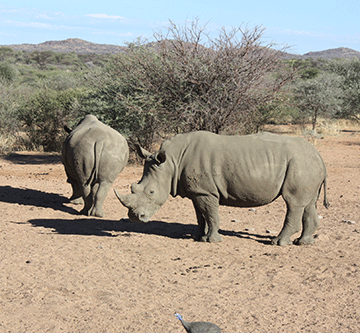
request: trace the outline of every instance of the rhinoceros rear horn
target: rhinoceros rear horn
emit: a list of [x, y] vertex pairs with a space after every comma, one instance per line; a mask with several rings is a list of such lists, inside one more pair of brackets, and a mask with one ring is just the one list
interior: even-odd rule
[[130, 201], [128, 197], [129, 196], [119, 194], [116, 190], [115, 188], [114, 190], [115, 194], [119, 200], [122, 204], [123, 205], [127, 208], [130, 208]]
[[144, 159], [149, 158], [147, 157], [151, 156], [151, 153], [146, 150], [139, 145], [140, 144], [135, 144], [135, 147], [139, 156]]

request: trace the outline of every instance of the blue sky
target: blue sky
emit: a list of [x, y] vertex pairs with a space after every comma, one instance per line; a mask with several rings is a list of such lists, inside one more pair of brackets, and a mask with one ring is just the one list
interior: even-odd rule
[[170, 20], [181, 27], [187, 22], [198, 18], [201, 26], [205, 26], [210, 33], [215, 34], [223, 27], [229, 30], [233, 27], [246, 26], [250, 28], [261, 25], [265, 30], [263, 37], [264, 44], [273, 42], [282, 46], [286, 45], [291, 47], [289, 52], [299, 54], [341, 47], [345, 47], [360, 51], [360, 0], [293, 1], [273, 0], [177, 0], [125, 0], [96, 0], [0, 0], [0, 45], [20, 44], [25, 43], [35, 44], [53, 40], [62, 40], [70, 38], [79, 38], [90, 42], [119, 45], [134, 41], [141, 36], [151, 39], [154, 31], [165, 30]]

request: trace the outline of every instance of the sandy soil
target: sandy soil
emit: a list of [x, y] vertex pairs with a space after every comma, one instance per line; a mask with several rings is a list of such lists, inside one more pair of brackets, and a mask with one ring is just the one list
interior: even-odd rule
[[[322, 194], [318, 204], [318, 213], [322, 217], [315, 244], [310, 246], [271, 246], [268, 239], [281, 229], [285, 211], [282, 199], [255, 210], [220, 207], [222, 242], [214, 244], [194, 242], [190, 236], [196, 224], [194, 209], [188, 199], [170, 198], [148, 224], [133, 224], [127, 218], [126, 212], [111, 190], [104, 204], [106, 218], [90, 218], [77, 214], [81, 207], [67, 203], [71, 189], [65, 178], [63, 167], [57, 155], [23, 152], [0, 157], [0, 332], [144, 332], [148, 333], [185, 332], [173, 313], [178, 310], [187, 321], [210, 321], [219, 325], [224, 333], [259, 332], [360, 332], [360, 132], [347, 131], [335, 136], [329, 136], [317, 141], [316, 146], [325, 160], [328, 170], [328, 196], [332, 207], [327, 210], [322, 206]], [[121, 193], [129, 193], [129, 184], [141, 179], [142, 167], [128, 166], [117, 179], [114, 185]]]

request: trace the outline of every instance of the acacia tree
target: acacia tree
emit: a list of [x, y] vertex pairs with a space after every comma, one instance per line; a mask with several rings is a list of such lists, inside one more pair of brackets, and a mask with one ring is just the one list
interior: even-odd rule
[[221, 28], [218, 36], [213, 38], [204, 27], [199, 27], [197, 19], [188, 25], [180, 28], [171, 22], [165, 33], [159, 32], [154, 34], [155, 41], [151, 43], [141, 40], [129, 45], [126, 55], [122, 54], [116, 56], [107, 69], [107, 75], [112, 77], [111, 86], [94, 82], [102, 91], [107, 90], [109, 96], [114, 96], [119, 109], [123, 110], [124, 117], [128, 119], [136, 138], [141, 140], [141, 135], [147, 132], [147, 140], [151, 140], [149, 133], [162, 132], [184, 132], [196, 130], [206, 130], [217, 133], [225, 131], [250, 132], [256, 130], [256, 118], [251, 116], [261, 106], [275, 99], [282, 86], [293, 78], [293, 71], [283, 70], [285, 65], [281, 60], [282, 53], [286, 48], [275, 50], [273, 44], [262, 45], [263, 28], [257, 27], [251, 29], [234, 28], [229, 32]]
[[360, 121], [360, 58], [354, 58], [349, 60], [347, 59], [336, 59], [329, 62], [328, 66], [328, 70], [341, 76], [342, 80], [340, 87], [342, 91], [342, 108], [337, 116], [359, 121]]
[[52, 51], [34, 51], [30, 53], [30, 58], [34, 61], [41, 70], [43, 70], [45, 69], [48, 62], [54, 55], [54, 52]]
[[340, 76], [335, 74], [324, 72], [311, 79], [305, 80], [298, 80], [294, 85], [294, 97], [296, 105], [300, 110], [304, 117], [311, 117], [312, 129], [315, 133], [318, 119], [321, 116], [327, 118], [333, 117], [340, 109], [342, 92], [340, 88], [343, 80]]

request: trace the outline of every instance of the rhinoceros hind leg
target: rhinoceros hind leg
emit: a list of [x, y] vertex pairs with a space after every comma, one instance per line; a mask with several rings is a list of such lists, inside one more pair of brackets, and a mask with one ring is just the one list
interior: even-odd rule
[[301, 219], [305, 208], [296, 206], [294, 207], [287, 203], [287, 211], [283, 228], [282, 229], [278, 236], [272, 239], [271, 242], [274, 245], [287, 246], [294, 243], [290, 240], [290, 237], [301, 229]]
[[71, 184], [72, 190], [72, 195], [69, 200], [70, 203], [75, 204], [83, 204], [84, 202], [82, 196], [82, 190], [78, 183], [74, 180], [71, 178], [69, 176], [67, 182]]
[[83, 209], [79, 212], [82, 214], [88, 216], [90, 216], [90, 211], [92, 206], [93, 200], [91, 193], [91, 187], [88, 185], [84, 185], [82, 188], [83, 193], [84, 205]]
[[315, 241], [313, 234], [318, 227], [319, 223], [319, 221], [315, 203], [317, 198], [316, 198], [305, 208], [302, 220], [303, 228], [300, 238], [296, 239], [294, 243], [297, 245], [304, 245], [313, 244]]
[[103, 205], [104, 202], [112, 183], [108, 181], [102, 181], [104, 182], [97, 183], [93, 186], [92, 190], [93, 206], [90, 211], [90, 216], [102, 217], [104, 216]]

